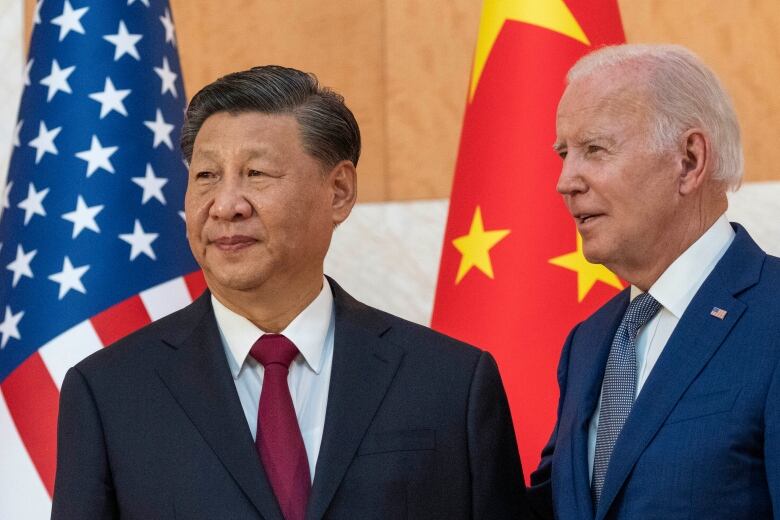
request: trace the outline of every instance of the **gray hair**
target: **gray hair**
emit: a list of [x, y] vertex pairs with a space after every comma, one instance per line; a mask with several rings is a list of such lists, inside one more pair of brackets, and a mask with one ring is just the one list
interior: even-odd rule
[[320, 86], [315, 75], [290, 68], [268, 65], [226, 75], [206, 86], [193, 97], [187, 109], [181, 135], [181, 149], [186, 161], [190, 163], [196, 136], [206, 119], [215, 113], [226, 112], [233, 114], [248, 112], [258, 112], [268, 114], [288, 114], [294, 116], [300, 128], [302, 144], [307, 153], [319, 160], [324, 167], [329, 168], [343, 160], [349, 160], [356, 166], [360, 157], [361, 141], [359, 127], [352, 113], [346, 105], [342, 96], [328, 88]]
[[684, 47], [676, 45], [625, 44], [601, 48], [581, 58], [569, 71], [567, 77], [568, 83], [614, 66], [628, 64], [638, 67], [647, 80], [646, 89], [653, 113], [653, 136], [655, 145], [663, 150], [672, 146], [683, 132], [694, 127], [701, 127], [709, 133], [715, 160], [713, 178], [724, 183], [727, 188], [736, 191], [741, 183], [744, 169], [744, 162], [739, 125], [731, 99], [714, 73], [693, 53]]

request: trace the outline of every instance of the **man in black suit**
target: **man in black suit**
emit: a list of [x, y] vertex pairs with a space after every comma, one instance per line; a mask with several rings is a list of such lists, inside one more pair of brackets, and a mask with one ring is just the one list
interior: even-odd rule
[[507, 401], [494, 360], [482, 351], [357, 302], [322, 272], [333, 229], [347, 218], [356, 200], [356, 170], [360, 149], [359, 128], [340, 95], [319, 86], [314, 75], [271, 65], [225, 76], [201, 90], [188, 106], [181, 147], [190, 166], [185, 208], [189, 243], [210, 289], [194, 303], [86, 359], [68, 372], [62, 387], [59, 424], [58, 461], [52, 519], [156, 518], [224, 519], [516, 518], [523, 514], [525, 502], [522, 472]]

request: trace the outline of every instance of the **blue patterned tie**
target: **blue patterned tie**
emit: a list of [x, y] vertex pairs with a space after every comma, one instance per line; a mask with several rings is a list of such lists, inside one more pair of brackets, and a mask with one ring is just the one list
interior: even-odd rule
[[659, 311], [660, 305], [649, 293], [643, 293], [631, 301], [615, 334], [607, 362], [602, 388], [602, 399], [598, 425], [591, 488], [594, 509], [597, 509], [611, 455], [616, 441], [631, 410], [635, 399], [637, 382], [636, 339], [638, 331]]

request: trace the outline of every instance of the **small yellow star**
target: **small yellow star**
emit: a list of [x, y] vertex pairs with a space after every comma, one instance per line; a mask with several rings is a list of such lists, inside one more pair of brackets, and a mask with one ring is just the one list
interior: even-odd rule
[[455, 283], [458, 284], [474, 266], [490, 278], [494, 277], [489, 250], [510, 233], [509, 229], [485, 231], [480, 207], [477, 205], [468, 234], [457, 238], [452, 241], [453, 245], [462, 255]]
[[577, 233], [576, 243], [577, 247], [576, 251], [571, 253], [548, 260], [551, 264], [577, 272], [578, 298], [578, 303], [582, 301], [598, 280], [608, 285], [623, 290], [623, 285], [617, 276], [603, 265], [588, 262], [583, 253], [583, 243], [581, 235]]
[[486, 62], [494, 44], [506, 20], [512, 20], [534, 25], [565, 35], [587, 45], [591, 44], [578, 22], [563, 0], [485, 0], [483, 5], [477, 42], [474, 57], [469, 95], [469, 100], [472, 99]]

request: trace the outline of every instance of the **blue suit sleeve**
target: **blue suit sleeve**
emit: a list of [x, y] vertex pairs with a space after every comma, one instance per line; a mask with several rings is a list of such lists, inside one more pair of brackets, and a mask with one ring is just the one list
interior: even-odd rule
[[559, 399], [556, 423], [548, 442], [542, 450], [540, 463], [538, 467], [531, 475], [531, 485], [528, 489], [529, 502], [534, 513], [540, 519], [550, 520], [554, 518], [552, 490], [552, 464], [558, 432], [558, 425], [565, 396], [570, 352], [573, 339], [579, 324], [569, 334], [564, 344], [558, 366], [557, 377], [559, 389]]
[[109, 466], [102, 424], [94, 397], [85, 378], [77, 368], [71, 368], [66, 375], [61, 390], [58, 425], [57, 466], [51, 518], [55, 520], [70, 520], [85, 519], [98, 520], [119, 519], [119, 514]]
[[[773, 514], [774, 518], [780, 518], [780, 366], [776, 366], [767, 397], [765, 413], [764, 457], [766, 472], [766, 476], [773, 508]], [[776, 346], [780, 350], [780, 343]]]

